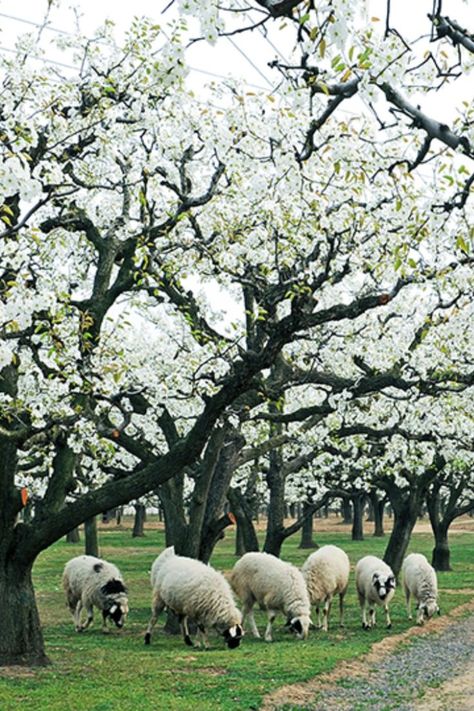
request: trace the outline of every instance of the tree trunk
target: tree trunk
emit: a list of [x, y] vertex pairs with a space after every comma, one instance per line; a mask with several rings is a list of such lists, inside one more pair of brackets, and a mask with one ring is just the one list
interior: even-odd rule
[[343, 524], [352, 524], [353, 520], [352, 508], [351, 501], [347, 498], [343, 496], [341, 504], [343, 519]]
[[88, 555], [99, 557], [98, 535], [97, 530], [97, 517], [93, 516], [85, 521], [84, 525], [85, 541], [85, 554]]
[[225, 536], [225, 529], [230, 525], [236, 523], [237, 519], [236, 514], [232, 511], [228, 511], [229, 500], [228, 495], [231, 480], [241, 451], [245, 444], [245, 439], [237, 429], [227, 426], [220, 437], [216, 441], [218, 448], [214, 463], [211, 456], [208, 465], [210, 469], [209, 473], [210, 479], [206, 497], [205, 510], [200, 531], [201, 541], [199, 551], [199, 559], [205, 562], [209, 561], [216, 544], [220, 540]]
[[0, 561], [0, 609], [2, 613], [2, 618], [0, 626], [0, 666], [15, 665], [43, 665], [49, 662], [44, 649], [44, 643], [31, 576], [31, 567], [23, 567], [11, 562]]
[[[282, 543], [285, 539], [284, 530], [284, 499], [285, 485], [284, 478], [279, 465], [280, 458], [275, 451], [270, 453], [270, 463], [271, 474], [268, 478], [270, 489], [270, 498], [268, 510], [267, 528], [263, 550], [278, 557], [280, 556]], [[275, 455], [275, 460], [272, 464], [272, 455]]]
[[237, 520], [236, 555], [243, 555], [243, 553], [253, 551], [259, 551], [259, 544], [255, 528], [252, 519], [252, 510], [245, 497], [239, 488], [234, 489], [230, 488], [228, 493], [228, 497], [233, 512]]
[[243, 534], [242, 527], [237, 520], [237, 524], [235, 540], [235, 556], [240, 557], [247, 552], [245, 547]]
[[360, 541], [364, 540], [363, 527], [363, 512], [365, 499], [365, 495], [357, 494], [351, 497], [353, 509], [352, 538], [353, 541]]
[[66, 534], [66, 539], [67, 543], [75, 544], [80, 542], [80, 536], [79, 527], [75, 527], [70, 531]]
[[438, 571], [448, 571], [452, 570], [450, 563], [450, 551], [448, 539], [448, 527], [440, 525], [434, 530], [435, 540], [435, 546], [432, 553], [432, 566]]
[[371, 492], [370, 497], [372, 504], [373, 516], [374, 524], [374, 528], [373, 537], [384, 537], [385, 534], [384, 529], [384, 523], [383, 519], [384, 515], [385, 502], [384, 497], [380, 497], [376, 492]]
[[431, 560], [431, 564], [435, 570], [452, 570], [451, 565], [451, 552], [449, 549], [448, 536], [446, 531], [446, 536], [442, 539], [436, 538], [435, 547], [433, 548], [433, 552]]
[[407, 502], [401, 507], [394, 508], [394, 519], [393, 528], [384, 554], [383, 559], [392, 569], [396, 577], [398, 577], [410, 540], [411, 535], [417, 519], [418, 508], [409, 504], [413, 502]]
[[103, 524], [107, 524], [114, 518], [115, 518], [116, 513], [116, 509], [110, 509], [108, 510], [103, 512], [102, 515], [101, 520]]
[[[302, 549], [311, 549], [318, 548], [318, 544], [313, 540], [313, 513], [304, 518], [301, 530], [302, 533], [299, 548]], [[303, 516], [308, 508], [307, 502], [303, 506]]]
[[146, 507], [143, 503], [138, 503], [134, 505], [135, 511], [134, 524], [132, 533], [132, 537], [142, 537], [145, 535], [144, 530], [144, 525], [146, 518]]

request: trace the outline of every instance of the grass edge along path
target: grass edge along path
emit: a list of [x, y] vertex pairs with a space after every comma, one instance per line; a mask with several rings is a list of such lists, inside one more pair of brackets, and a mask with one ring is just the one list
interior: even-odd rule
[[431, 620], [423, 626], [414, 625], [407, 630], [374, 643], [368, 653], [354, 660], [341, 662], [330, 672], [326, 673], [302, 683], [284, 686], [264, 697], [260, 711], [276, 711], [280, 709], [295, 709], [313, 708], [318, 694], [332, 688], [339, 682], [350, 678], [355, 680], [367, 678], [370, 674], [372, 666], [378, 664], [389, 655], [399, 650], [401, 645], [421, 636], [426, 636], [442, 632], [463, 616], [474, 613], [474, 599], [455, 608], [441, 617]]

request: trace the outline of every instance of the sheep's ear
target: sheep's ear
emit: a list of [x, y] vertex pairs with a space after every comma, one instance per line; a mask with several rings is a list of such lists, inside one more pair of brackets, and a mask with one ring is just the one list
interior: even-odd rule
[[393, 575], [389, 577], [387, 581], [387, 585], [392, 588], [395, 588], [396, 586], [396, 582], [395, 575], [394, 577]]

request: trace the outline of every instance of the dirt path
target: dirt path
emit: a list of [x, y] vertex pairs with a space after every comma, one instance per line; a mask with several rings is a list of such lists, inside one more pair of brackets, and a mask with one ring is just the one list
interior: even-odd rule
[[[334, 693], [342, 679], [346, 685], [348, 680], [366, 690], [375, 682], [384, 687], [385, 680], [377, 681], [377, 676], [383, 662], [389, 659], [402, 642], [410, 639], [423, 638], [434, 633], [449, 633], [450, 628], [457, 633], [453, 636], [458, 640], [463, 635], [461, 646], [474, 650], [474, 599], [454, 610], [448, 615], [432, 620], [424, 627], [415, 626], [401, 634], [389, 637], [375, 644], [367, 655], [354, 662], [340, 664], [331, 672], [301, 684], [285, 686], [264, 698], [260, 711], [273, 711], [284, 707], [294, 709], [325, 709], [325, 711], [349, 711], [355, 708], [376, 708], [373, 704], [356, 706], [354, 700], [350, 701], [335, 697]], [[474, 711], [474, 655], [471, 651], [471, 658], [460, 663], [452, 676], [434, 689], [429, 688], [419, 701], [411, 701], [410, 705], [396, 706], [387, 705], [383, 708], [397, 708], [418, 711]], [[425, 660], [421, 651], [421, 657], [417, 666], [418, 676], [423, 677]], [[448, 642], [445, 649], [441, 646], [441, 652], [438, 664], [443, 666], [444, 652], [449, 659]], [[458, 619], [470, 612], [469, 625]], [[321, 699], [321, 706], [316, 699]]]
[[465, 665], [462, 672], [435, 689], [429, 689], [424, 695], [422, 700], [413, 706], [414, 711], [473, 711], [474, 707], [474, 659], [473, 659]]

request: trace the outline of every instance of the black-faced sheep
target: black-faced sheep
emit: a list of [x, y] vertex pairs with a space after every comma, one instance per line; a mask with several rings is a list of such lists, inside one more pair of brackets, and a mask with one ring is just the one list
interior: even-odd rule
[[412, 620], [411, 609], [411, 600], [412, 596], [415, 598], [417, 606], [417, 624], [422, 625], [436, 613], [440, 614], [437, 602], [438, 590], [436, 573], [424, 555], [413, 553], [406, 557], [402, 565], [403, 587], [405, 592], [408, 616]]
[[[339, 594], [340, 625], [343, 626], [343, 603], [348, 585], [350, 569], [350, 563], [347, 554], [339, 547], [332, 545], [325, 545], [310, 555], [305, 562], [302, 568], [302, 573], [305, 580], [311, 604], [316, 606], [318, 621], [318, 627], [328, 631], [328, 621], [333, 595]], [[323, 620], [321, 625], [321, 606], [323, 606]]]
[[[356, 586], [362, 613], [362, 625], [365, 630], [375, 626], [375, 605], [383, 605], [386, 617], [386, 622], [387, 628], [391, 628], [391, 623], [388, 606], [390, 601], [394, 594], [396, 585], [395, 577], [390, 567], [382, 560], [374, 556], [369, 555], [358, 561], [355, 571], [356, 579]], [[367, 623], [367, 605], [369, 608], [369, 620]]]
[[243, 634], [241, 614], [235, 604], [230, 587], [222, 574], [198, 560], [176, 555], [173, 547], [168, 547], [155, 560], [151, 570], [152, 598], [152, 615], [145, 636], [145, 644], [150, 644], [152, 631], [159, 615], [165, 607], [174, 612], [178, 616], [186, 645], [192, 645], [187, 624], [189, 619], [196, 623], [200, 641], [208, 647], [207, 630], [212, 628], [222, 635], [229, 649], [239, 646]]
[[[76, 631], [80, 632], [88, 627], [93, 619], [93, 606], [97, 607], [102, 612], [103, 620], [103, 628], [105, 632], [107, 619], [111, 619], [117, 627], [122, 628], [129, 610], [127, 592], [121, 573], [116, 566], [106, 561], [92, 556], [82, 555], [72, 559], [66, 564], [63, 575], [63, 585], [68, 606], [73, 616]], [[85, 623], [81, 624], [81, 614], [82, 608], [86, 608], [87, 616]]]
[[310, 617], [310, 601], [302, 573], [292, 564], [285, 562], [270, 554], [255, 552], [245, 553], [235, 565], [230, 578], [232, 587], [243, 603], [243, 619], [249, 621], [251, 631], [255, 637], [260, 637], [253, 614], [253, 607], [256, 601], [261, 608], [267, 610], [268, 622], [265, 634], [265, 641], [272, 641], [272, 624], [278, 612], [282, 612], [286, 616], [288, 626], [301, 639], [306, 639], [311, 622]]

